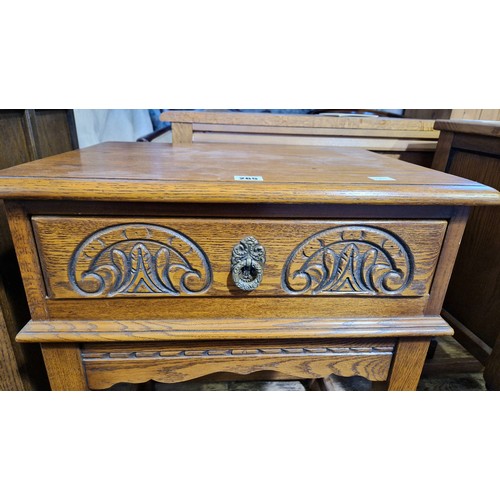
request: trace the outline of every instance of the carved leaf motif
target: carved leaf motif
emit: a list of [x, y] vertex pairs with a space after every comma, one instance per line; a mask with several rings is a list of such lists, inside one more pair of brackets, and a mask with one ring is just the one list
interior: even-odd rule
[[115, 288], [118, 289], [122, 287], [124, 282], [127, 278], [127, 271], [130, 267], [128, 262], [127, 257], [124, 252], [116, 248], [111, 251], [111, 260], [117, 271], [115, 279]]
[[[291, 253], [283, 269], [282, 286], [288, 292], [293, 294], [308, 293], [316, 294], [323, 293], [374, 294], [400, 294], [408, 285], [413, 276], [413, 258], [409, 250], [402, 241], [387, 231], [369, 226], [338, 226], [321, 232], [308, 238]], [[315, 241], [317, 250], [306, 252], [306, 248], [312, 249]]]
[[[112, 296], [122, 294], [142, 295], [157, 294], [179, 295], [183, 293], [202, 293], [208, 289], [212, 280], [211, 267], [203, 251], [192, 241], [182, 234], [165, 227], [145, 224], [124, 224], [117, 226], [113, 226], [97, 232], [82, 243], [75, 251], [71, 260], [69, 270], [70, 281], [75, 289], [83, 296]], [[128, 239], [127, 235], [145, 234], [145, 239]], [[97, 240], [103, 243], [98, 247], [92, 243]], [[197, 264], [198, 270], [194, 267], [193, 262]]]

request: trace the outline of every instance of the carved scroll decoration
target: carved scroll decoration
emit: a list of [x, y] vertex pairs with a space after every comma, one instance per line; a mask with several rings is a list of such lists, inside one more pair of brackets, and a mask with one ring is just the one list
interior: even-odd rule
[[209, 288], [212, 282], [212, 271], [208, 258], [200, 247], [192, 240], [178, 231], [162, 226], [138, 223], [111, 226], [96, 232], [81, 243], [72, 255], [69, 265], [69, 280], [75, 291], [86, 297], [140, 296], [156, 294], [177, 296], [183, 294], [202, 294]]
[[402, 293], [412, 281], [414, 265], [411, 251], [401, 239], [387, 230], [365, 225], [346, 225], [332, 228], [316, 233], [298, 245], [288, 258], [282, 271], [282, 288], [290, 294], [310, 294], [385, 295], [397, 295]]

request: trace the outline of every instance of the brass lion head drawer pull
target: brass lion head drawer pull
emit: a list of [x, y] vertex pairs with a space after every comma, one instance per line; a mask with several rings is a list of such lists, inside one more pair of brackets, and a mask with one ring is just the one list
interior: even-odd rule
[[232, 278], [235, 285], [242, 290], [247, 291], [255, 290], [260, 284], [263, 277], [264, 266], [266, 259], [266, 253], [264, 248], [255, 237], [249, 236], [240, 241], [233, 249], [231, 260], [231, 268]]

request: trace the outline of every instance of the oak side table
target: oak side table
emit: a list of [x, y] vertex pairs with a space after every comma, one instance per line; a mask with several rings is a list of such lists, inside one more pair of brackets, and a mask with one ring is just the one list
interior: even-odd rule
[[16, 337], [19, 342], [40, 342], [53, 390], [106, 389], [119, 382], [140, 383], [151, 380], [172, 384], [215, 373], [248, 374], [264, 370], [302, 378], [357, 375], [386, 384], [389, 390], [415, 390], [431, 337], [454, 333], [439, 315], [470, 206], [500, 204], [500, 194], [493, 189], [468, 180], [357, 149], [278, 145], [105, 143], [0, 171], [0, 195], [5, 203], [32, 318]]

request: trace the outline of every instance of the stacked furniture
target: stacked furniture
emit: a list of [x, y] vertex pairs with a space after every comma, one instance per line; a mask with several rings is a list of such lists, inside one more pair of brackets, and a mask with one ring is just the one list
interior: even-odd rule
[[162, 113], [161, 119], [172, 124], [172, 143], [222, 143], [307, 145], [363, 148], [405, 161], [425, 166], [431, 165], [439, 134], [434, 128], [434, 120], [348, 116], [341, 117], [314, 115], [286, 115], [255, 113], [213, 112], [169, 112]]

